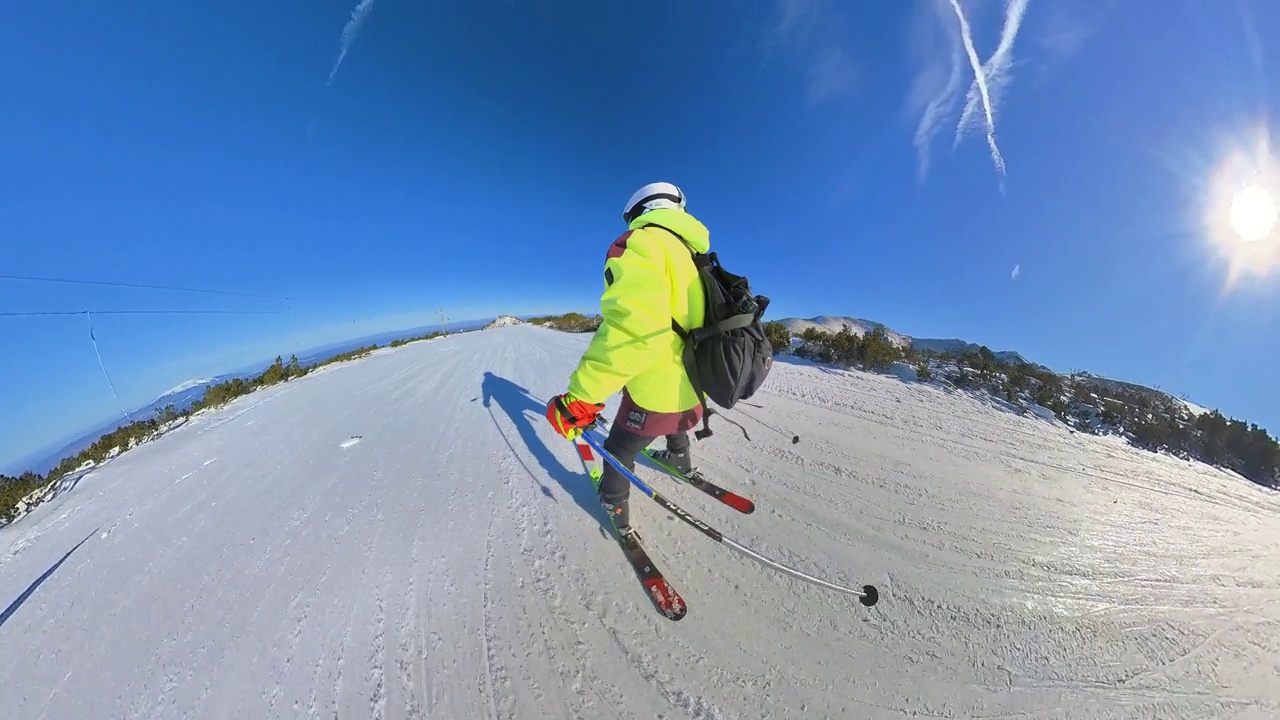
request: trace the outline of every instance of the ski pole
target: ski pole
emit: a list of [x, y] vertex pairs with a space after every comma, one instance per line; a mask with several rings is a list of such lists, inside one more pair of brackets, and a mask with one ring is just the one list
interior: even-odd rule
[[652, 499], [660, 506], [714, 541], [719, 542], [765, 565], [802, 580], [829, 589], [858, 597], [861, 604], [868, 607], [874, 606], [878, 601], [878, 590], [872, 585], [864, 585], [861, 590], [851, 588], [814, 577], [769, 558], [729, 538], [667, 499], [645, 483], [606, 450], [591, 429], [581, 435], [582, 439], [606, 461], [621, 473], [636, 487]]
[[[690, 477], [656, 459], [645, 451], [650, 461], [662, 467], [669, 476], [679, 483], [694, 487], [710, 495], [726, 505], [744, 514], [752, 514], [755, 509], [754, 504], [751, 500], [713, 484], [699, 477]], [[574, 440], [585, 466], [594, 459], [590, 446], [578, 443]], [[588, 466], [587, 471], [592, 475], [593, 479], [597, 479], [601, 469]], [[597, 424], [608, 427], [607, 422], [602, 418], [597, 418]]]
[[[789, 434], [761, 420], [739, 408], [735, 408], [735, 411], [740, 413], [761, 425], [784, 437], [790, 437], [792, 444], [796, 444], [800, 442], [799, 435], [793, 434]], [[740, 404], [760, 409], [765, 409], [760, 405], [743, 401]]]

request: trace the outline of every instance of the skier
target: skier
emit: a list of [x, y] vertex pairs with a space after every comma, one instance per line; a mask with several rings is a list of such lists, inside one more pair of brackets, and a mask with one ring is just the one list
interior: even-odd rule
[[[634, 468], [636, 456], [659, 436], [666, 436], [666, 450], [655, 453], [656, 458], [686, 474], [694, 473], [688, 433], [702, 419], [703, 407], [681, 361], [684, 342], [674, 330], [673, 319], [683, 328], [701, 328], [706, 310], [703, 288], [690, 252], [709, 253], [708, 229], [685, 209], [686, 198], [678, 186], [661, 181], [642, 186], [626, 203], [622, 219], [629, 227], [608, 249], [604, 270], [605, 290], [600, 301], [603, 321], [570, 379], [567, 392], [553, 398], [547, 405], [547, 418], [558, 433], [571, 440], [596, 421], [606, 399], [621, 390], [623, 400], [603, 447], [628, 468]], [[605, 462], [599, 488], [599, 500], [622, 536], [631, 533], [628, 505], [629, 482], [615, 467]]]

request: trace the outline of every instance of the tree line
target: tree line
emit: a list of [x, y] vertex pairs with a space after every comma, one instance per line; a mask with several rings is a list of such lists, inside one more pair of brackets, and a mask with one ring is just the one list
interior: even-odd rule
[[920, 351], [891, 343], [882, 328], [858, 335], [847, 326], [837, 333], [809, 327], [797, 336], [800, 342], [793, 347], [793, 335], [780, 321], [764, 323], [765, 332], [776, 352], [789, 352], [815, 361], [882, 370], [894, 362], [912, 363], [920, 380], [927, 381], [938, 375], [953, 387], [982, 391], [1001, 398], [1023, 411], [1033, 403], [1051, 410], [1060, 420], [1079, 431], [1095, 434], [1120, 434], [1136, 447], [1170, 454], [1231, 470], [1260, 485], [1280, 489], [1280, 445], [1265, 429], [1242, 420], [1226, 418], [1216, 410], [1196, 415], [1183, 402], [1159, 390], [1080, 373], [1064, 376], [1042, 366], [1021, 361], [1002, 362], [984, 345], [973, 351], [947, 352]]
[[[898, 346], [891, 342], [882, 327], [861, 334], [853, 332], [847, 324], [838, 332], [831, 332], [812, 327], [806, 328], [799, 336], [803, 343], [794, 349], [795, 355], [819, 362], [858, 366], [874, 370], [881, 370], [896, 362], [915, 357], [909, 347]], [[792, 337], [785, 325], [775, 320], [764, 324], [765, 334], [776, 351], [792, 347]]]
[[554, 315], [531, 318], [528, 323], [566, 332], [581, 333], [595, 332], [603, 321], [602, 316], [598, 314], [590, 317], [576, 312], [572, 312], [561, 315]]

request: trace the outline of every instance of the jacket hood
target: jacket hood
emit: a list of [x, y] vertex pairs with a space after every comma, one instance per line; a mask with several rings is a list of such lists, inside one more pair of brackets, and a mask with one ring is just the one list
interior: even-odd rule
[[708, 229], [698, 220], [686, 211], [672, 208], [662, 208], [647, 212], [640, 216], [630, 223], [629, 228], [633, 230], [640, 228], [646, 225], [657, 225], [665, 228], [680, 236], [696, 253], [709, 253], [710, 246]]

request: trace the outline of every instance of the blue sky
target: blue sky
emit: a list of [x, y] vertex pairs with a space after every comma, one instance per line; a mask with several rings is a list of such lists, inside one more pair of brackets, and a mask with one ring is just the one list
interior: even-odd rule
[[0, 31], [0, 83], [8, 108], [0, 117], [0, 274], [212, 289], [231, 295], [0, 280], [0, 311], [219, 310], [276, 314], [95, 316], [93, 334], [121, 399], [115, 399], [99, 368], [85, 316], [0, 318], [0, 468], [192, 379], [346, 337], [430, 323], [441, 306], [454, 318], [595, 308], [604, 248], [620, 232], [621, 205], [638, 185], [660, 179], [680, 183], [724, 259], [773, 299], [772, 317], [849, 313], [919, 336], [959, 337], [1023, 353], [1060, 371], [1081, 369], [1160, 387], [1280, 431], [1280, 389], [1263, 361], [1280, 353], [1275, 233], [1242, 251], [1221, 218], [1223, 189], [1271, 167], [1276, 134], [1280, 5], [1255, 0], [1161, 3], [1018, 1], [647, 3], [642, 11], [612, 3], [420, 3], [403, 0], [328, 0], [278, 4], [149, 0], [126, 4], [49, 0], [12, 6]]

